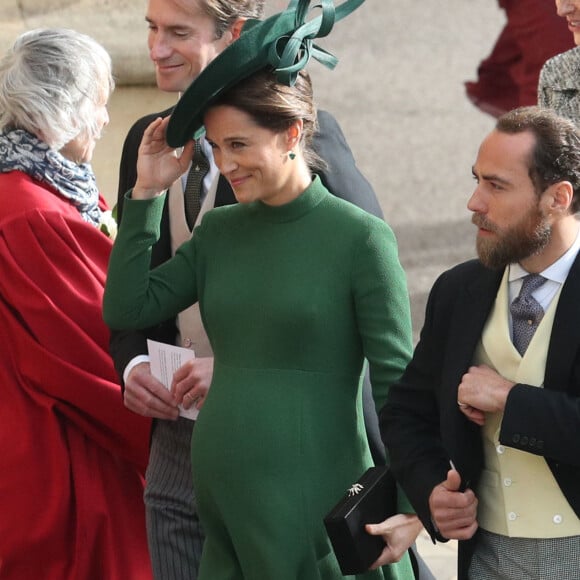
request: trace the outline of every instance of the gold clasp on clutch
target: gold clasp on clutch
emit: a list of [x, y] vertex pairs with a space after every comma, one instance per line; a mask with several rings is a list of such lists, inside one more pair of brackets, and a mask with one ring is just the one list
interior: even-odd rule
[[364, 488], [364, 486], [358, 483], [354, 483], [348, 490], [348, 496], [351, 497], [360, 493]]

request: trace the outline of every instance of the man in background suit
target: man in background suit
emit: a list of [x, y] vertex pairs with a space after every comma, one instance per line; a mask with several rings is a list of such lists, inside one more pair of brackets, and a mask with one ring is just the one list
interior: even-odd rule
[[[429, 296], [424, 327], [412, 360], [400, 381], [390, 389], [389, 399], [380, 414], [381, 428], [394, 472], [433, 540], [459, 539], [459, 578], [521, 579], [576, 578], [580, 567], [580, 294], [579, 224], [576, 215], [580, 207], [580, 136], [573, 124], [549, 111], [531, 107], [505, 114], [482, 144], [472, 170], [477, 184], [468, 204], [477, 232], [478, 259], [466, 262], [441, 275]], [[541, 274], [536, 290], [526, 297], [519, 295], [528, 274]], [[536, 334], [519, 330], [524, 301], [538, 314], [525, 313], [523, 328], [537, 327]], [[527, 350], [522, 340], [533, 336]]]
[[[118, 373], [123, 378], [125, 406], [137, 413], [155, 418], [145, 496], [149, 545], [155, 577], [163, 580], [196, 578], [203, 540], [203, 532], [197, 518], [191, 477], [190, 442], [194, 421], [178, 417], [178, 404], [201, 406], [210, 383], [213, 366], [212, 353], [195, 305], [179, 316], [145, 332], [113, 332], [111, 342], [111, 351]], [[245, 19], [263, 17], [263, 0], [149, 0], [146, 19], [149, 25], [149, 43], [150, 57], [155, 66], [157, 84], [162, 91], [182, 93], [212, 59], [239, 36]], [[329, 113], [319, 110], [319, 131], [314, 140], [314, 149], [329, 167], [321, 173], [321, 180], [331, 192], [380, 217], [382, 212], [372, 187], [359, 171], [339, 125]], [[191, 234], [185, 218], [183, 197], [185, 177], [170, 189], [161, 224], [161, 237], [152, 250], [151, 266], [155, 267], [169, 258]], [[176, 396], [172, 395], [150, 374], [146, 338], [193, 348], [197, 358], [175, 372]], [[137, 120], [125, 140], [120, 168], [118, 208], [118, 219], [122, 220], [123, 196], [135, 183], [137, 152], [145, 128], [157, 117], [169, 115], [172, 109]], [[196, 222], [211, 208], [237, 202], [230, 187], [212, 162], [209, 172], [203, 181], [201, 210]], [[377, 463], [385, 463], [384, 448], [379, 435], [377, 418], [367, 376], [363, 393], [365, 418], [372, 455]], [[211, 162], [211, 150], [202, 138], [200, 145]], [[421, 560], [425, 579], [430, 577]]]

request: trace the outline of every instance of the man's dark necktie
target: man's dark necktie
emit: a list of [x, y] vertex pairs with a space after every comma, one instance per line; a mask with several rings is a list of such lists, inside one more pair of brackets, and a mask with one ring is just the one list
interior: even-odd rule
[[199, 140], [196, 140], [192, 162], [186, 181], [184, 193], [184, 204], [187, 223], [190, 230], [192, 231], [201, 208], [201, 197], [203, 180], [209, 169], [209, 163], [202, 151]]
[[538, 274], [530, 274], [525, 277], [519, 294], [513, 301], [510, 306], [510, 311], [512, 315], [513, 329], [513, 343], [519, 353], [523, 356], [544, 314], [544, 312], [540, 304], [533, 298], [532, 293], [544, 283], [547, 279]]

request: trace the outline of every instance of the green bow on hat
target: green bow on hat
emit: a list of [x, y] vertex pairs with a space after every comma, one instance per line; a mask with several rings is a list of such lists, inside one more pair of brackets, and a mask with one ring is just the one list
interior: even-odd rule
[[256, 72], [267, 67], [271, 67], [279, 82], [291, 86], [295, 83], [298, 74], [313, 58], [332, 70], [339, 61], [336, 57], [314, 44], [313, 39], [327, 36], [337, 22], [358, 8], [366, 0], [346, 0], [336, 7], [333, 0], [320, 0], [312, 7], [320, 10], [320, 14], [308, 21], [306, 19], [310, 12], [311, 0], [291, 0], [286, 10], [263, 21], [253, 19], [246, 21], [239, 39], [232, 43], [203, 70], [181, 97], [172, 114], [168, 125], [166, 139], [171, 147], [180, 147], [199, 134], [203, 126], [203, 116], [207, 108], [226, 90]]

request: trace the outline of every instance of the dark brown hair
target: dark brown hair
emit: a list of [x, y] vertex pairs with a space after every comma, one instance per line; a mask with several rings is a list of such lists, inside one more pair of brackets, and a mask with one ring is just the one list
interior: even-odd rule
[[307, 163], [312, 170], [323, 168], [325, 164], [312, 149], [312, 139], [318, 128], [316, 108], [314, 104], [311, 81], [307, 72], [301, 70], [293, 87], [278, 82], [274, 73], [269, 69], [264, 69], [250, 76], [224, 92], [210, 107], [221, 105], [231, 106], [244, 112], [250, 116], [257, 125], [277, 133], [287, 130], [294, 122], [301, 119], [303, 123], [303, 131], [300, 145]]
[[518, 134], [524, 132], [531, 132], [535, 138], [535, 144], [529, 160], [529, 175], [539, 196], [550, 186], [561, 181], [567, 181], [571, 183], [574, 193], [571, 209], [575, 213], [580, 210], [580, 134], [574, 123], [558, 115], [551, 110], [538, 107], [522, 107], [509, 112], [499, 118], [496, 125], [498, 131], [508, 134]]

